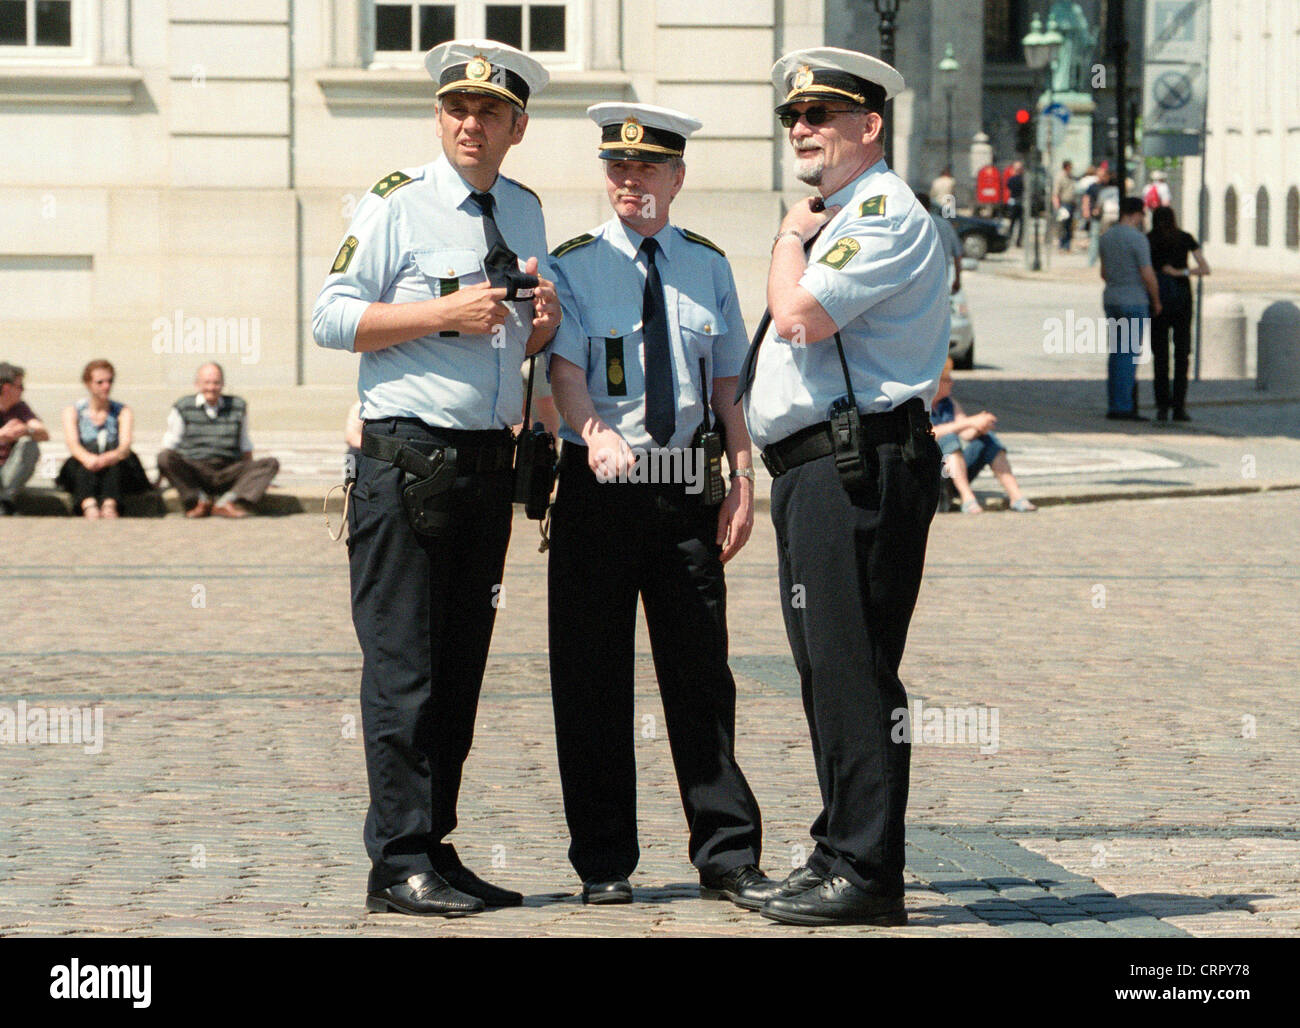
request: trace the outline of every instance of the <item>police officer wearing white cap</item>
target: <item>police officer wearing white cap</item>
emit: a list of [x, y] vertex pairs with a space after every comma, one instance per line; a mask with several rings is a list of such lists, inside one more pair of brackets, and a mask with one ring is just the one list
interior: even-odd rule
[[783, 100], [776, 109], [795, 152], [796, 176], [821, 194], [791, 207], [774, 241], [768, 284], [770, 325], [757, 333], [746, 359], [740, 390], [749, 429], [774, 477], [770, 509], [777, 534], [783, 616], [800, 679], [824, 808], [810, 830], [817, 845], [806, 866], [796, 870], [761, 912], [776, 921], [801, 924], [903, 924], [904, 829], [910, 750], [890, 736], [908, 702], [897, 673], [921, 579], [929, 523], [937, 507], [941, 456], [927, 414], [948, 349], [949, 309], [944, 252], [932, 221], [905, 183], [886, 166], [881, 145], [883, 104], [904, 85], [897, 70], [868, 55], [834, 48], [815, 48], [786, 55], [773, 67], [773, 80]]
[[[361, 698], [370, 801], [364, 836], [371, 863], [367, 910], [453, 917], [522, 902], [521, 894], [489, 885], [464, 867], [446, 836], [454, 829], [462, 766], [470, 747], [512, 520], [512, 434], [522, 409], [521, 361], [551, 340], [561, 311], [545, 272], [545, 231], [540, 203], [531, 190], [498, 173], [505, 154], [525, 135], [527, 100], [547, 83], [547, 72], [532, 58], [498, 42], [469, 40], [444, 43], [427, 54], [426, 66], [437, 83], [437, 130], [443, 153], [431, 163], [385, 175], [361, 201], [313, 310], [313, 330], [318, 344], [361, 354], [358, 387], [365, 425], [349, 512], [349, 551], [354, 623], [363, 654]], [[526, 277], [543, 272], [529, 301]]]
[[[601, 128], [600, 155], [614, 218], [553, 250], [552, 265], [564, 319], [550, 349], [549, 370], [564, 443], [549, 540], [549, 642], [559, 764], [574, 865], [588, 903], [626, 903], [634, 898], [628, 879], [638, 861], [633, 733], [634, 640], [638, 595], [644, 606], [672, 754], [689, 829], [688, 854], [699, 872], [702, 895], [757, 909], [777, 888], [758, 868], [761, 852], [761, 813], [734, 755], [735, 683], [728, 667], [723, 564], [744, 546], [753, 525], [753, 475], [748, 434], [732, 396], [747, 343], [731, 269], [722, 250], [702, 236], [669, 223], [670, 205], [685, 181], [684, 148], [700, 121], [679, 112], [644, 104], [603, 103], [587, 110]], [[720, 433], [724, 436], [732, 486], [722, 484]], [[712, 445], [715, 474], [710, 480], [703, 456]]]

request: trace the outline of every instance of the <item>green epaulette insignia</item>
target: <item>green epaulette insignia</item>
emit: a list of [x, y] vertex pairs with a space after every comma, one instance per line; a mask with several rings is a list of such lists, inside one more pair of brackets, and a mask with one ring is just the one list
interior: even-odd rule
[[818, 261], [836, 270], [842, 269], [860, 250], [860, 245], [857, 240], [850, 237], [845, 237], [838, 240]]
[[378, 181], [370, 191], [384, 199], [397, 189], [413, 181], [411, 177], [399, 172], [394, 172]]
[[880, 194], [869, 198], [863, 202], [860, 208], [860, 216], [879, 215], [884, 215], [886, 211], [886, 195]]
[[557, 258], [562, 257], [571, 251], [594, 241], [595, 237], [589, 233], [585, 233], [560, 244], [552, 251], [550, 256]]
[[681, 229], [686, 238], [695, 243], [708, 247], [724, 257], [726, 256], [725, 252], [716, 244], [707, 238], [699, 234], [687, 229]]

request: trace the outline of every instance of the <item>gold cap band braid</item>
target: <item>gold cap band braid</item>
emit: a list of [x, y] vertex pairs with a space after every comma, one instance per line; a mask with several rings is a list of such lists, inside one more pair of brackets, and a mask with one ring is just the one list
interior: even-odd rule
[[838, 97], [880, 113], [884, 111], [886, 91], [882, 86], [841, 70], [822, 68], [810, 68], [803, 66], [789, 76], [786, 83], [788, 93], [784, 102], [775, 109], [778, 114], [786, 113], [793, 104], [831, 97]]
[[493, 65], [483, 57], [479, 56], [465, 63], [450, 66], [441, 74], [436, 95], [440, 97], [449, 92], [467, 92], [499, 97], [525, 110], [530, 93], [529, 87], [523, 78], [501, 64]]
[[651, 126], [644, 125], [632, 118], [602, 126], [600, 157], [607, 159], [644, 159], [652, 162], [683, 155], [686, 141], [684, 136]]

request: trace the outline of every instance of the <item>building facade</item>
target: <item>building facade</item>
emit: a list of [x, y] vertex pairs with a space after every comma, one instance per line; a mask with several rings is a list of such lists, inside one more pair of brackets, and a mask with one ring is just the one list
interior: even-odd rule
[[[1290, 0], [1215, 0], [1210, 4], [1209, 77], [1203, 200], [1205, 204], [1205, 253], [1213, 266], [1300, 274], [1300, 74], [1300, 4]], [[1184, 227], [1197, 232], [1197, 198], [1200, 188], [1201, 158], [1185, 158], [1181, 207]]]
[[[71, 381], [87, 358], [108, 356], [125, 382], [183, 391], [202, 357], [221, 358], [237, 388], [346, 384], [356, 375], [354, 358], [313, 345], [309, 311], [358, 200], [379, 177], [435, 157], [433, 86], [421, 63], [422, 53], [449, 36], [491, 36], [529, 50], [551, 69], [552, 84], [532, 102], [526, 139], [509, 154], [504, 170], [542, 195], [552, 245], [603, 221], [608, 212], [596, 155], [597, 133], [584, 111], [594, 101], [633, 99], [687, 110], [705, 123], [689, 145], [687, 187], [675, 205], [674, 220], [716, 240], [731, 256], [748, 319], [761, 313], [770, 238], [785, 203], [807, 191], [794, 179], [767, 72], [776, 56], [798, 47], [831, 44], [879, 52], [878, 15], [865, 0], [446, 0], [434, 3], [345, 0], [13, 0], [0, 4], [0, 137], [8, 142], [0, 176], [0, 357], [25, 365], [35, 381]], [[962, 68], [951, 98], [955, 174], [968, 191], [970, 138], [990, 126], [984, 86], [989, 48], [986, 14], [999, 0], [902, 0], [896, 58], [909, 87], [894, 103], [896, 169], [916, 187], [926, 186], [947, 162], [948, 98], [936, 67], [949, 44]]]
[[240, 385], [342, 384], [355, 376], [355, 360], [312, 344], [309, 311], [359, 197], [382, 175], [435, 157], [433, 86], [421, 64], [422, 53], [446, 36], [493, 36], [529, 49], [550, 67], [553, 84], [533, 102], [526, 140], [510, 154], [504, 171], [542, 194], [553, 243], [589, 228], [607, 215], [588, 104], [626, 98], [683, 108], [701, 117], [707, 127], [690, 143], [688, 188], [674, 211], [678, 221], [715, 238], [732, 253], [750, 305], [761, 302], [761, 270], [787, 181], [768, 68], [782, 50], [824, 41], [822, 5], [791, 0], [691, 0], [397, 3], [360, 0], [24, 0], [0, 5], [0, 136], [9, 142], [0, 175], [0, 211], [6, 243], [0, 250], [0, 351], [41, 380], [69, 379], [90, 356], [110, 356], [123, 380], [184, 389], [200, 354], [220, 357]]

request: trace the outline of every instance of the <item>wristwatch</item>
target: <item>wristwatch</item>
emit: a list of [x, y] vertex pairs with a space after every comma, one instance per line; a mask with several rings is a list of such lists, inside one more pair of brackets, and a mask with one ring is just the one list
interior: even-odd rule
[[729, 478], [733, 481], [738, 478], [746, 478], [753, 484], [756, 480], [755, 472], [752, 467], [744, 467], [744, 468], [731, 469]]
[[791, 229], [779, 233], [773, 238], [772, 249], [774, 251], [776, 245], [784, 236], [793, 236], [797, 238], [802, 242], [802, 234], [796, 230]]

